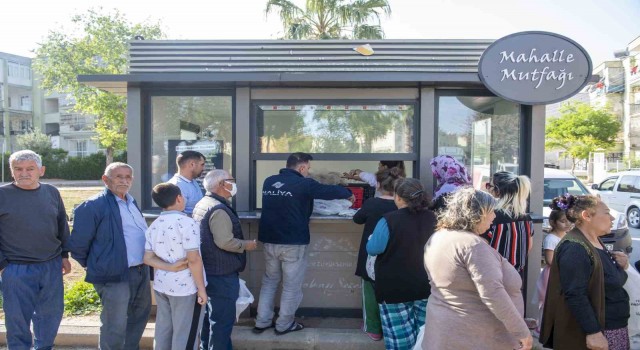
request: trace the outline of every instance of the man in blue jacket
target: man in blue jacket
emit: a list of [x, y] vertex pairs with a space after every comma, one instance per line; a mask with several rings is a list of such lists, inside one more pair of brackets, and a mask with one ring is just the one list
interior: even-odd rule
[[262, 196], [262, 211], [259, 229], [259, 241], [264, 242], [265, 268], [259, 299], [258, 312], [254, 333], [260, 333], [273, 326], [275, 296], [282, 275], [283, 285], [280, 306], [279, 316], [275, 324], [275, 333], [279, 335], [303, 329], [303, 325], [295, 321], [294, 317], [302, 299], [302, 286], [306, 269], [308, 254], [308, 245], [310, 241], [309, 220], [312, 213], [314, 199], [332, 200], [337, 199], [348, 199], [353, 201], [353, 194], [345, 187], [334, 185], [324, 185], [308, 177], [312, 156], [305, 153], [298, 152], [290, 155], [287, 161], [287, 167], [280, 170], [279, 174], [268, 177], [264, 182]]
[[73, 258], [86, 268], [86, 282], [93, 283], [102, 304], [100, 338], [100, 349], [139, 349], [139, 343], [148, 320], [151, 307], [149, 268], [143, 263], [146, 223], [136, 202], [129, 193], [133, 180], [133, 169], [128, 164], [116, 162], [107, 166], [102, 179], [106, 187], [103, 192], [86, 201], [75, 209], [74, 226], [69, 242], [70, 250]]

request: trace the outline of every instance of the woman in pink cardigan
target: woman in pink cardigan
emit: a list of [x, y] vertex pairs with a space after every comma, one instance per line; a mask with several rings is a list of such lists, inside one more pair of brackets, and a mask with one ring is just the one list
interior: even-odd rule
[[532, 337], [523, 317], [524, 310], [523, 299], [520, 291], [522, 283], [519, 275], [512, 265], [487, 243], [480, 235], [488, 229], [495, 217], [496, 201], [490, 194], [470, 188], [463, 188], [454, 193], [448, 200], [446, 207], [440, 214], [437, 231], [433, 234], [425, 246], [424, 261], [431, 285], [431, 294], [427, 306], [425, 333], [421, 349], [454, 349], [495, 350], [532, 349]]

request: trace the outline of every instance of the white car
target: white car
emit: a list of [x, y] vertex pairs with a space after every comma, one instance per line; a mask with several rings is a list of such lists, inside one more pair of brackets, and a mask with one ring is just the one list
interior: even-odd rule
[[[560, 196], [566, 193], [574, 195], [579, 195], [590, 194], [589, 190], [574, 176], [567, 172], [555, 169], [544, 168], [544, 205], [543, 214], [544, 218], [543, 225], [543, 230], [548, 231], [550, 227], [547, 219], [551, 211], [549, 205], [554, 197]], [[619, 250], [629, 254], [632, 250], [632, 242], [627, 223], [625, 214], [605, 201], [603, 197], [603, 200], [609, 207], [614, 218], [612, 222], [612, 229], [610, 233], [601, 237], [602, 241], [609, 250]]]
[[596, 190], [603, 202], [611, 208], [626, 214], [630, 226], [636, 228], [640, 228], [640, 171], [623, 171], [609, 177], [598, 184], [591, 185], [593, 189]]

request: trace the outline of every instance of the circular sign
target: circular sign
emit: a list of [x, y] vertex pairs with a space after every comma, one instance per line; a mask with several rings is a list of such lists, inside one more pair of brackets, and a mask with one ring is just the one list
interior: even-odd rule
[[591, 60], [585, 49], [574, 41], [559, 34], [535, 31], [515, 33], [497, 40], [484, 51], [479, 62], [478, 71], [480, 79], [488, 89], [498, 96], [514, 102], [531, 105], [555, 103], [566, 99], [578, 93], [587, 83], [591, 77], [592, 65]]

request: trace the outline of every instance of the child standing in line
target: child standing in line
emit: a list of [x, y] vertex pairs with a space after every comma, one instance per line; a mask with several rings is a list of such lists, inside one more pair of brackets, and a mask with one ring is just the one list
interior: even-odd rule
[[552, 209], [548, 219], [551, 230], [545, 237], [543, 241], [543, 249], [545, 264], [536, 284], [537, 290], [536, 289], [537, 302], [540, 312], [538, 327], [541, 326], [542, 314], [546, 293], [549, 276], [550, 267], [553, 261], [555, 248], [569, 230], [572, 228], [573, 224], [567, 219], [564, 208], [565, 204], [558, 200], [565, 197], [558, 197], [549, 205]]
[[[153, 284], [157, 307], [154, 349], [158, 350], [185, 349], [197, 349], [199, 345], [199, 332], [205, 311], [202, 307], [207, 301], [202, 260], [200, 254], [200, 236], [199, 227], [193, 219], [183, 213], [186, 203], [178, 186], [168, 183], [160, 183], [153, 188], [152, 198], [163, 210], [160, 216], [151, 224], [146, 232], [144, 263], [155, 268], [155, 275]], [[157, 257], [170, 265], [186, 258], [189, 268], [176, 272], [163, 269], [166, 265], [157, 261]]]

